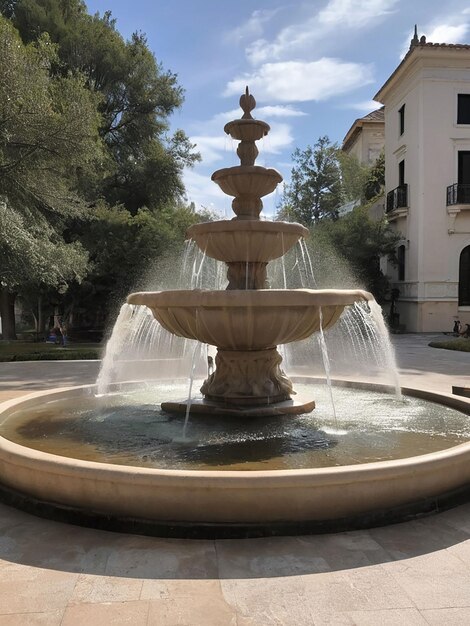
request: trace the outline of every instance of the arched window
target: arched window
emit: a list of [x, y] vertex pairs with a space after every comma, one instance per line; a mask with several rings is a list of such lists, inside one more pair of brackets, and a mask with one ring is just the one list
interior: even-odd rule
[[463, 249], [460, 256], [459, 271], [459, 306], [470, 306], [470, 245]]
[[405, 245], [400, 245], [397, 250], [398, 272], [398, 280], [400, 281], [404, 281], [405, 279]]

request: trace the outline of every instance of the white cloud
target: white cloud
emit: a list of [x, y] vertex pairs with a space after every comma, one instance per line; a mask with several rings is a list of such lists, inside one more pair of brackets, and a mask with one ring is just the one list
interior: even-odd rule
[[366, 26], [375, 18], [391, 13], [398, 0], [330, 0], [325, 8], [320, 11], [318, 15], [318, 20], [320, 24], [336, 27], [342, 25], [349, 27], [361, 27]]
[[274, 63], [267, 63], [251, 73], [235, 79], [229, 82], [224, 92], [226, 96], [241, 93], [246, 84], [250, 84], [250, 89], [260, 101], [281, 102], [310, 101], [321, 101], [335, 95], [342, 94], [372, 82], [372, 66], [344, 61], [331, 58], [322, 58], [314, 62], [300, 61], [293, 61]]
[[[428, 43], [463, 43], [467, 34], [470, 29], [470, 23], [462, 23], [462, 13], [451, 16], [446, 16], [442, 21], [438, 18], [432, 22], [422, 27], [418, 27], [418, 38], [425, 34]], [[413, 31], [410, 30], [403, 43], [400, 53], [400, 60], [404, 57], [408, 51], [410, 46], [410, 42], [413, 36]]]
[[223, 131], [218, 135], [205, 135], [191, 136], [190, 139], [192, 143], [196, 144], [196, 150], [201, 153], [202, 159], [205, 164], [210, 164], [219, 160], [222, 158], [222, 154], [229, 149], [230, 139], [224, 135]]
[[249, 19], [239, 26], [227, 32], [225, 36], [226, 41], [230, 43], [233, 42], [237, 43], [245, 39], [252, 39], [256, 37], [261, 37], [264, 31], [265, 24], [271, 20], [272, 18], [280, 9], [279, 8], [271, 10], [268, 9], [264, 10], [261, 9], [253, 11]]
[[338, 37], [340, 30], [357, 30], [376, 23], [391, 11], [399, 0], [330, 0], [319, 13], [315, 6], [311, 6], [311, 14], [282, 29], [272, 41], [262, 38], [255, 40], [247, 47], [246, 52], [248, 59], [254, 66], [265, 62], [285, 59], [302, 54], [311, 54], [312, 46], [319, 41], [332, 36]]
[[222, 216], [229, 213], [231, 205], [232, 198], [223, 193], [217, 184], [210, 180], [210, 175], [198, 172], [196, 167], [195, 169], [185, 169], [183, 176], [188, 200], [196, 203], [196, 205], [218, 212]]
[[[257, 143], [260, 155], [258, 161], [267, 154], [278, 154], [282, 152], [282, 150], [292, 145], [294, 140], [291, 131], [290, 125], [282, 123], [277, 123], [273, 130], [272, 128], [267, 136]], [[270, 166], [269, 162], [267, 162], [263, 165]], [[263, 164], [261, 161], [259, 164]]]
[[292, 107], [288, 105], [279, 105], [271, 106], [267, 105], [259, 108], [256, 108], [254, 112], [254, 116], [259, 119], [264, 119], [264, 117], [296, 117], [308, 115], [304, 112], [299, 110]]
[[374, 111], [382, 107], [382, 104], [372, 100], [365, 101], [353, 103], [353, 102], [344, 105], [341, 108], [354, 110], [365, 113]]
[[436, 43], [463, 43], [465, 36], [469, 29], [469, 24], [463, 24], [453, 25], [445, 24], [435, 26], [432, 31], [424, 31], [429, 42]]

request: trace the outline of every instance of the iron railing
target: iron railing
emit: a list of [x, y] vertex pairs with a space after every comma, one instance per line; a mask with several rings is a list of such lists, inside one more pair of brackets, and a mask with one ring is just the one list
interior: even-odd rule
[[447, 206], [450, 206], [458, 204], [470, 204], [470, 184], [460, 184], [456, 183], [447, 187]]
[[386, 208], [386, 214], [398, 208], [408, 207], [408, 186], [409, 185], [405, 184], [398, 187], [387, 193]]

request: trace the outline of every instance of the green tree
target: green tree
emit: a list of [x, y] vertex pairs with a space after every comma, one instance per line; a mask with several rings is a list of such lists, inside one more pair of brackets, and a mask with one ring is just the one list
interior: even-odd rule
[[86, 251], [78, 243], [68, 244], [62, 236], [67, 219], [86, 214], [87, 206], [77, 191], [79, 167], [88, 167], [100, 157], [98, 128], [99, 122], [94, 95], [86, 89], [80, 76], [52, 77], [49, 69], [56, 58], [56, 50], [46, 35], [41, 37], [36, 44], [24, 46], [12, 24], [0, 16], [0, 195], [3, 199], [0, 277], [0, 301], [4, 338], [15, 338], [15, 329], [12, 314], [15, 296], [25, 284], [66, 284], [72, 277], [81, 278], [87, 256]]
[[354, 155], [346, 153], [339, 149], [337, 155], [340, 166], [340, 170], [342, 189], [342, 200], [346, 202], [358, 200], [362, 202], [364, 199], [364, 188], [369, 176], [369, 168], [359, 162], [358, 158]]
[[327, 135], [319, 138], [313, 147], [309, 145], [305, 150], [296, 149], [292, 156], [295, 164], [291, 172], [291, 181], [285, 188], [281, 205], [278, 215], [279, 219], [295, 220], [307, 226], [311, 225], [326, 217], [335, 219], [337, 215], [337, 210], [342, 201], [342, 195], [341, 172], [338, 157], [338, 147], [330, 142]]
[[370, 169], [364, 183], [363, 195], [366, 200], [370, 200], [382, 194], [385, 186], [385, 160], [384, 151], [382, 151], [375, 163]]
[[[332, 245], [338, 255], [346, 259], [359, 284], [371, 291], [379, 302], [383, 302], [389, 287], [388, 281], [380, 268], [380, 258], [385, 256], [396, 263], [396, 246], [401, 238], [400, 234], [390, 228], [385, 216], [380, 220], [375, 220], [370, 217], [368, 204], [357, 207], [337, 221], [325, 220], [315, 225], [312, 231], [312, 238], [314, 242], [326, 242]], [[324, 267], [323, 273], [328, 274], [328, 268]]]
[[69, 72], [84, 75], [87, 87], [100, 95], [99, 111], [102, 119], [100, 131], [109, 158], [105, 168], [95, 173], [89, 170], [82, 172], [82, 190], [90, 198], [103, 197], [111, 204], [122, 204], [134, 214], [143, 205], [154, 209], [181, 198], [184, 192], [181, 174], [184, 167], [191, 165], [200, 158], [184, 132], [179, 130], [169, 135], [169, 115], [183, 103], [183, 90], [178, 84], [176, 75], [162, 67], [149, 49], [144, 35], [135, 32], [129, 41], [124, 41], [110, 12], [90, 16], [82, 0], [18, 0], [15, 4], [12, 18], [25, 42], [36, 41], [45, 31], [58, 46], [58, 60], [52, 70], [63, 75]]

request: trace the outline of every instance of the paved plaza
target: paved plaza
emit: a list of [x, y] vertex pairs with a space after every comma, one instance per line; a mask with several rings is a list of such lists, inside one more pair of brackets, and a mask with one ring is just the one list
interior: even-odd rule
[[[217, 541], [164, 539], [99, 531], [47, 521], [0, 504], [0, 625], [104, 625], [111, 624], [191, 626], [337, 625], [385, 626], [470, 625], [470, 503], [428, 518], [376, 529], [327, 535]], [[394, 337], [402, 385], [450, 393], [452, 385], [470, 386], [470, 354], [428, 348], [431, 335], [399, 335]], [[0, 363], [0, 401], [40, 389], [94, 382], [99, 363], [91, 362]]]

